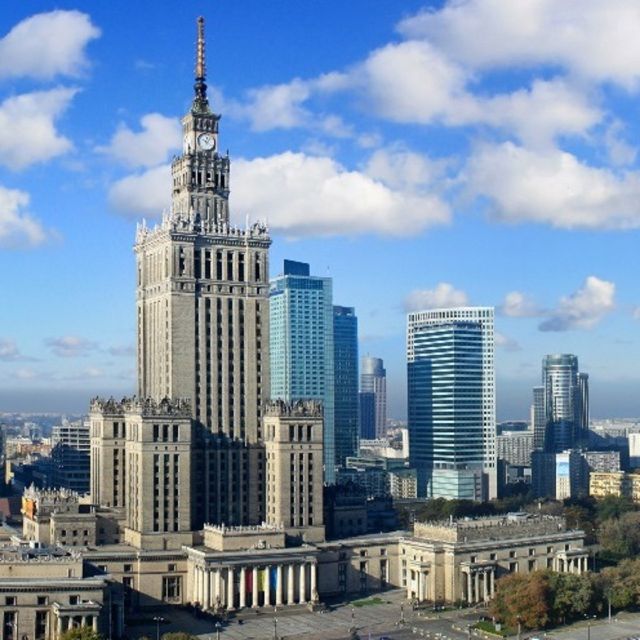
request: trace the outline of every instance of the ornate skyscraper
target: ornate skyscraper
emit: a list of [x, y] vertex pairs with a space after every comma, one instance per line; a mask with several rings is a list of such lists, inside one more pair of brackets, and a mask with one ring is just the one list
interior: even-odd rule
[[204, 19], [199, 17], [193, 104], [183, 119], [183, 151], [172, 163], [172, 208], [155, 229], [139, 226], [136, 240], [137, 270], [137, 359], [139, 396], [157, 401], [166, 398], [190, 400], [194, 422], [192, 467], [194, 528], [205, 522], [235, 524], [258, 522], [264, 517], [264, 466], [261, 425], [263, 394], [269, 390], [268, 329], [268, 249], [271, 241], [264, 225], [257, 223], [244, 229], [234, 227], [229, 220], [230, 156], [220, 154], [218, 141], [220, 116], [211, 110], [207, 96], [205, 61]]

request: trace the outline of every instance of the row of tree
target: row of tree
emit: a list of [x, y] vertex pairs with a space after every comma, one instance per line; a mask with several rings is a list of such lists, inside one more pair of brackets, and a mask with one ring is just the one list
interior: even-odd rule
[[605, 568], [599, 573], [572, 574], [555, 572], [547, 570], [527, 574], [513, 573], [498, 580], [496, 594], [491, 604], [491, 615], [513, 629], [520, 623], [524, 629], [537, 629], [562, 624], [587, 617], [601, 615], [610, 607], [617, 610], [640, 605], [640, 557], [621, 561], [617, 566]]

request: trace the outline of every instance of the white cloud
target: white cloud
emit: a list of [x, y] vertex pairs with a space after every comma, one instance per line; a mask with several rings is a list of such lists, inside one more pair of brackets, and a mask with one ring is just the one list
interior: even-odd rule
[[136, 355], [136, 349], [135, 345], [119, 345], [117, 346], [112, 346], [107, 350], [110, 355], [118, 357], [132, 357]]
[[488, 198], [493, 216], [508, 222], [530, 221], [547, 223], [559, 228], [593, 228], [626, 229], [640, 227], [640, 174], [632, 172], [615, 173], [609, 169], [589, 167], [569, 153], [556, 149], [533, 151], [508, 142], [500, 145], [483, 145], [471, 156], [466, 171], [465, 179], [470, 193]]
[[374, 179], [381, 181], [393, 188], [400, 189], [418, 189], [433, 185], [442, 180], [446, 165], [444, 161], [434, 161], [424, 155], [401, 149], [382, 149], [373, 153], [367, 162], [365, 170], [367, 174]]
[[632, 313], [632, 317], [636, 320], [640, 320], [640, 306], [637, 306], [633, 308]]
[[56, 130], [55, 122], [68, 107], [77, 90], [72, 88], [57, 88], [51, 90], [35, 92], [9, 97], [0, 104], [0, 163], [10, 169], [15, 170], [23, 169], [35, 163], [43, 162], [67, 152], [72, 148], [72, 142]]
[[22, 359], [22, 355], [17, 345], [14, 341], [0, 338], [0, 361], [13, 361]]
[[169, 209], [171, 201], [171, 172], [170, 165], [162, 165], [140, 173], [131, 175], [119, 180], [112, 185], [108, 195], [110, 204], [118, 211], [132, 217], [140, 215], [152, 217], [160, 217], [163, 210]]
[[589, 275], [580, 289], [570, 295], [561, 298], [557, 308], [550, 313], [549, 317], [538, 326], [541, 331], [565, 331], [573, 329], [590, 329], [597, 325], [602, 319], [615, 308], [615, 284]]
[[29, 194], [23, 191], [8, 189], [0, 186], [0, 248], [28, 248], [40, 245], [46, 241], [48, 234], [39, 222], [28, 214], [25, 210], [29, 203]]
[[46, 344], [57, 357], [83, 357], [96, 348], [95, 343], [79, 336], [64, 336], [53, 338], [46, 340]]
[[628, 143], [623, 137], [624, 131], [624, 126], [621, 121], [616, 120], [607, 127], [604, 136], [604, 145], [611, 163], [617, 166], [631, 165], [635, 160], [637, 155], [637, 150]]
[[416, 189], [396, 189], [361, 172], [348, 170], [330, 158], [309, 156], [301, 153], [286, 152], [278, 155], [250, 160], [235, 161], [232, 207], [238, 222], [243, 222], [246, 213], [252, 218], [266, 218], [271, 228], [291, 236], [353, 234], [370, 232], [398, 236], [416, 233], [430, 226], [447, 223], [451, 217], [447, 205], [434, 194]]
[[436, 285], [434, 289], [415, 290], [408, 294], [404, 301], [404, 307], [406, 312], [443, 308], [456, 307], [460, 307], [468, 305], [468, 298], [465, 292], [457, 289], [449, 283], [441, 282]]
[[236, 105], [232, 108], [234, 115], [247, 117], [250, 121], [252, 130], [257, 131], [263, 131], [273, 129], [288, 129], [301, 126], [308, 122], [309, 112], [301, 106], [311, 95], [311, 83], [296, 78], [292, 82], [276, 85], [269, 85], [253, 89], [248, 92], [248, 101], [244, 106]]
[[506, 351], [511, 352], [520, 351], [522, 348], [520, 344], [516, 340], [496, 331], [494, 335], [495, 346]]
[[514, 291], [506, 294], [504, 301], [500, 308], [500, 312], [504, 315], [510, 317], [532, 317], [539, 316], [542, 312], [531, 297], [518, 291]]
[[33, 380], [41, 377], [41, 374], [31, 368], [27, 367], [24, 367], [19, 369], [14, 372], [14, 377], [20, 380]]
[[150, 113], [145, 115], [140, 119], [141, 131], [136, 132], [121, 124], [107, 146], [98, 148], [98, 150], [108, 154], [126, 166], [133, 167], [151, 167], [166, 162], [168, 153], [181, 147], [181, 126], [178, 119], [164, 116], [158, 113]]
[[59, 75], [78, 76], [87, 65], [85, 48], [89, 42], [100, 35], [100, 30], [92, 24], [89, 15], [76, 11], [56, 10], [46, 13], [37, 14], [25, 19], [12, 28], [10, 32], [0, 40], [0, 77], [28, 77], [47, 80]]
[[640, 6], [636, 0], [574, 0], [563, 2], [555, 0], [521, 0], [517, 2], [505, 2], [501, 0], [458, 0], [447, 2], [440, 11], [426, 10], [401, 22], [398, 29], [406, 37], [427, 39], [444, 51], [447, 55], [471, 68], [482, 69], [522, 66], [559, 65], [575, 75], [599, 81], [609, 80], [626, 87], [634, 87], [640, 77], [640, 40], [636, 37], [640, 30]]

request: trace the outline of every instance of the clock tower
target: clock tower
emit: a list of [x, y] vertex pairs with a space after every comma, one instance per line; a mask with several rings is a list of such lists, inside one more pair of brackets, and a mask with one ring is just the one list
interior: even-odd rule
[[196, 24], [198, 28], [195, 71], [194, 98], [190, 111], [182, 118], [183, 138], [183, 154], [172, 162], [173, 196], [173, 209], [187, 214], [192, 214], [207, 228], [212, 229], [227, 225], [229, 221], [228, 205], [229, 189], [229, 157], [218, 154], [218, 133], [220, 116], [212, 112], [207, 96], [204, 27], [204, 20], [201, 16]]
[[172, 162], [171, 209], [155, 228], [139, 227], [136, 240], [137, 273], [138, 395], [160, 403], [164, 398], [189, 400], [193, 421], [191, 462], [193, 529], [201, 528], [203, 522], [234, 525], [255, 524], [264, 520], [264, 445], [262, 431], [262, 410], [269, 383], [269, 354], [268, 251], [271, 241], [265, 224], [255, 223], [242, 228], [233, 225], [229, 217], [230, 161], [228, 154], [220, 155], [218, 145], [219, 116], [210, 109], [206, 85], [204, 19], [198, 18], [194, 95], [191, 107], [183, 119], [183, 153]]

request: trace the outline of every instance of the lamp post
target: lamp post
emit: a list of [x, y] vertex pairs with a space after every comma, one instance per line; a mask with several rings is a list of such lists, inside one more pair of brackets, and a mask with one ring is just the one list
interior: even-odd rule
[[216, 634], [216, 640], [220, 640], [220, 635], [221, 623], [218, 621], [217, 620], [215, 624]]
[[160, 622], [164, 622], [164, 618], [159, 616], [154, 616], [153, 619], [156, 623], [156, 640], [160, 640]]
[[403, 624], [405, 623], [404, 612], [404, 604], [403, 601], [400, 605], [400, 623]]
[[277, 606], [274, 610], [275, 615], [273, 620], [274, 624], [274, 640], [277, 640], [278, 636], [277, 635]]
[[517, 640], [521, 640], [521, 632], [522, 628], [521, 619], [519, 616], [516, 618], [518, 626], [517, 635]]

